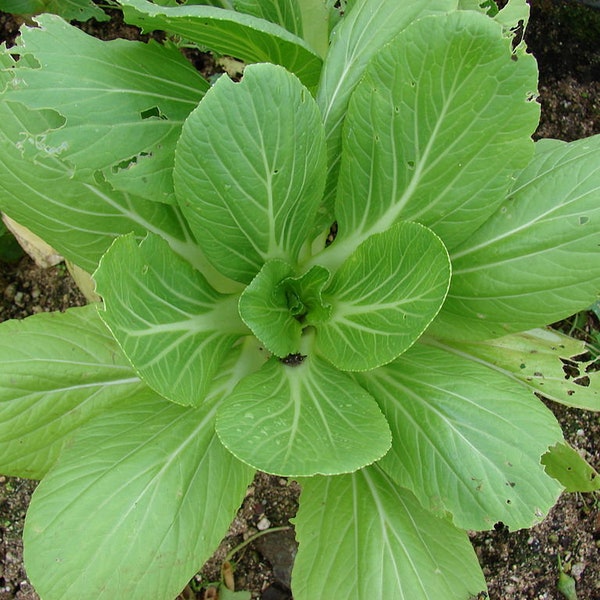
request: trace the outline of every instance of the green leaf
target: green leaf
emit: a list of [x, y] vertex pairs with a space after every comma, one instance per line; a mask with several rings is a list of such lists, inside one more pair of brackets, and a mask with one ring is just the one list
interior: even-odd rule
[[233, 56], [247, 63], [259, 63], [263, 62], [279, 64], [295, 74], [308, 87], [313, 87], [318, 83], [322, 62], [319, 56], [300, 38], [292, 34], [282, 27], [253, 16], [219, 8], [204, 6], [181, 6], [169, 8], [160, 7], [143, 0], [120, 0], [126, 22], [142, 27], [143, 31], [163, 30], [179, 35], [188, 40], [222, 54]]
[[437, 518], [423, 508], [410, 492], [394, 485], [375, 464], [354, 474], [332, 477], [316, 477], [301, 481], [302, 489], [299, 512], [294, 521], [299, 545], [292, 576], [292, 587], [295, 600], [310, 600], [314, 598], [352, 598], [358, 600], [387, 599], [402, 600], [465, 600], [486, 587], [476, 556], [466, 534], [453, 527], [448, 520]]
[[586, 344], [556, 331], [545, 329], [536, 329], [489, 340], [461, 342], [457, 341], [442, 342], [429, 340], [429, 342], [462, 356], [489, 366], [510, 377], [532, 388], [545, 397], [565, 405], [590, 410], [600, 411], [600, 374], [592, 368], [593, 361], [586, 356]]
[[175, 184], [178, 200], [201, 247], [218, 270], [235, 280], [248, 284], [268, 259], [279, 258], [294, 265], [312, 225], [312, 219], [321, 198], [325, 173], [325, 153], [322, 124], [318, 108], [309, 93], [294, 76], [280, 67], [264, 64], [247, 66], [242, 82], [237, 84], [225, 77], [220, 78], [186, 122], [176, 153]]
[[12, 320], [0, 324], [0, 457], [0, 470], [3, 474], [38, 479], [42, 478], [53, 464], [74, 431], [89, 420], [104, 411], [129, 402], [133, 398], [150, 399], [156, 396], [138, 378], [99, 317], [95, 306], [70, 309], [64, 313], [44, 313], [21, 320]]
[[0, 0], [0, 11], [21, 15], [30, 15], [44, 12], [57, 14], [63, 17], [66, 21], [77, 20], [82, 22], [93, 18], [99, 21], [108, 21], [110, 17], [90, 0]]
[[551, 476], [558, 480], [565, 488], [567, 492], [580, 492], [584, 493], [600, 490], [600, 477], [595, 469], [573, 448], [565, 442], [554, 445], [542, 458], [542, 463], [546, 468], [546, 472]]
[[239, 303], [239, 309], [241, 318], [268, 350], [277, 356], [284, 357], [290, 354], [299, 352], [301, 343], [302, 325], [292, 316], [288, 303], [288, 297], [285, 286], [281, 284], [293, 271], [290, 265], [278, 259], [267, 262], [241, 295]]
[[243, 498], [254, 473], [223, 448], [214, 434], [214, 414], [221, 397], [230, 389], [236, 364], [227, 367], [207, 403], [198, 409], [186, 408], [155, 398], [124, 403], [83, 426], [73, 444], [64, 452], [56, 466], [36, 489], [29, 509], [24, 538], [27, 572], [40, 595], [46, 600], [73, 600], [81, 598], [82, 592], [97, 600], [124, 598], [132, 600], [172, 600], [213, 552], [224, 535]]
[[333, 212], [333, 205], [339, 172], [339, 163], [342, 147], [342, 127], [352, 92], [360, 80], [368, 63], [376, 53], [412, 22], [426, 15], [446, 12], [456, 8], [457, 0], [401, 0], [359, 0], [344, 17], [331, 35], [331, 44], [324, 67], [317, 95], [317, 101], [323, 115], [327, 138], [328, 164], [329, 171], [325, 198], [329, 213]]
[[462, 245], [452, 252], [453, 278], [447, 301], [434, 325], [433, 334], [439, 337], [482, 339], [535, 328], [557, 321], [589, 307], [600, 294], [600, 162], [600, 135], [568, 143], [552, 140], [537, 142], [535, 159], [517, 177], [504, 203], [484, 225]]
[[236, 11], [258, 17], [279, 25], [300, 38], [302, 38], [302, 15], [299, 3], [295, 0], [234, 0], [234, 6]]
[[413, 23], [375, 56], [352, 97], [345, 126], [346, 132], [335, 212], [338, 223], [337, 244], [352, 248], [371, 234], [383, 231], [399, 219], [417, 221], [427, 226], [440, 236], [449, 250], [471, 235], [491, 214], [504, 198], [515, 169], [525, 166], [533, 153], [531, 136], [538, 123], [539, 107], [533, 100], [537, 79], [536, 62], [530, 54], [512, 54], [511, 43], [497, 23], [482, 14], [461, 11], [442, 16], [432, 16]]
[[299, 320], [303, 327], [313, 326], [327, 321], [331, 315], [331, 306], [323, 298], [323, 290], [331, 275], [329, 271], [322, 266], [316, 265], [300, 276], [288, 278], [281, 283], [285, 286], [291, 313]]
[[[36, 139], [42, 141], [46, 131], [61, 126], [62, 121], [54, 111], [32, 111], [19, 104], [6, 102], [3, 95], [0, 101], [0, 208], [19, 223], [25, 226], [49, 243], [63, 256], [89, 272], [95, 269], [101, 257], [117, 235], [132, 232], [142, 235], [149, 231], [161, 234], [178, 253], [189, 257], [195, 264], [200, 262], [197, 247], [188, 234], [178, 209], [155, 202], [150, 203], [135, 196], [115, 191], [105, 183], [84, 183], [71, 178], [72, 173], [66, 165], [55, 156], [36, 160], [30, 156], [36, 153]], [[10, 67], [15, 63], [10, 56], [0, 48], [0, 63], [5, 67]], [[10, 78], [6, 71], [0, 70], [0, 84], [7, 84]]]
[[[446, 249], [438, 237], [428, 229], [417, 223], [398, 223], [385, 232], [368, 238], [343, 264], [335, 274], [330, 285], [323, 293], [324, 300], [332, 306], [331, 319], [318, 327], [318, 350], [340, 369], [356, 371], [372, 369], [393, 360], [412, 345], [420, 336], [441, 307], [450, 282], [450, 265]], [[323, 253], [324, 260], [328, 252], [335, 253], [335, 244]]]
[[525, 528], [540, 521], [557, 500], [561, 487], [544, 472], [539, 460], [549, 447], [562, 439], [561, 429], [553, 415], [533, 394], [516, 383], [486, 367], [444, 351], [418, 344], [391, 365], [357, 376], [358, 382], [376, 399], [387, 418], [393, 437], [392, 450], [378, 463], [398, 484], [411, 490], [427, 508], [441, 515], [451, 512], [456, 527], [478, 530], [491, 529], [499, 520], [513, 529]]
[[232, 591], [224, 586], [220, 586], [219, 591], [219, 598], [222, 600], [251, 600], [251, 593], [245, 590], [239, 591]]
[[163, 396], [179, 404], [196, 406], [202, 403], [213, 376], [236, 340], [247, 331], [237, 312], [238, 295], [222, 295], [212, 289], [201, 274], [182, 258], [177, 256], [161, 238], [151, 234], [138, 245], [132, 235], [118, 238], [103, 257], [94, 276], [99, 294], [103, 297], [105, 308], [101, 316], [144, 381]]
[[568, 600], [578, 600], [576, 589], [576, 583], [575, 579], [565, 572], [562, 566], [561, 562], [560, 557], [558, 557], [559, 569], [559, 575], [557, 583], [557, 590]]
[[300, 277], [292, 277], [293, 269], [285, 262], [276, 259], [268, 261], [240, 296], [239, 309], [241, 318], [270, 352], [281, 358], [300, 352], [302, 332], [306, 327], [328, 320], [330, 312], [330, 306], [324, 303], [321, 296], [322, 289], [328, 280], [330, 275], [327, 270], [317, 265]]
[[38, 62], [36, 67], [27, 66], [25, 61], [19, 61], [12, 75], [12, 82], [6, 94], [7, 101], [21, 102], [33, 109], [54, 109], [65, 118], [64, 126], [44, 133], [42, 153], [58, 156], [73, 167], [75, 176], [93, 184], [93, 175], [98, 169], [115, 188], [157, 201], [174, 203], [172, 172], [175, 144], [180, 134], [183, 121], [199, 102], [209, 85], [172, 44], [160, 45], [152, 40], [149, 44], [120, 39], [106, 42], [90, 36], [53, 15], [42, 15], [37, 18], [39, 28], [23, 28], [19, 46], [11, 50]]
[[351, 380], [349, 376], [336, 370], [316, 355], [290, 357], [286, 363], [273, 358], [258, 372], [242, 380], [220, 409], [217, 420], [217, 432], [222, 442], [237, 458], [258, 469], [283, 476], [308, 476], [316, 474], [336, 474], [354, 471], [380, 458], [390, 447], [389, 430], [386, 421], [371, 396]]
[[530, 7], [526, 0], [509, 0], [503, 8], [495, 14], [493, 15], [496, 21], [500, 23], [506, 29], [515, 32], [521, 27], [521, 38], [524, 34], [524, 32], [528, 24], [530, 12]]
[[306, 42], [323, 58], [327, 55], [329, 47], [329, 35], [331, 19], [331, 13], [336, 10], [331, 8], [332, 3], [327, 0], [296, 0], [300, 10], [301, 14], [303, 36]]

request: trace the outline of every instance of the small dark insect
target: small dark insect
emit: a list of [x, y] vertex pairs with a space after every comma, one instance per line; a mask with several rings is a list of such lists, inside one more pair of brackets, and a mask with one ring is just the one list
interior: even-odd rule
[[299, 366], [305, 360], [306, 356], [299, 353], [288, 354], [286, 357], [280, 359], [282, 363], [283, 363], [289, 366]]
[[487, 592], [483, 591], [481, 591], [475, 596], [471, 596], [471, 600], [486, 600], [488, 599], [488, 595]]

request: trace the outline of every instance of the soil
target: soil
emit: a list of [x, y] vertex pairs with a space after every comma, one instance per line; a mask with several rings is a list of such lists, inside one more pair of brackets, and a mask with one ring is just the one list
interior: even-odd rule
[[[488, 582], [490, 600], [574, 600], [559, 591], [560, 562], [565, 576], [573, 579], [578, 600], [600, 600], [600, 494], [564, 494], [543, 523], [529, 530], [509, 532], [499, 523], [495, 530], [470, 535]], [[542, 120], [535, 137], [552, 137], [568, 141], [600, 133], [600, 11], [566, 0], [534, 0], [526, 39], [540, 66], [539, 100], [542, 106]], [[241, 549], [233, 557], [235, 589], [251, 590], [253, 600], [290, 600], [290, 574], [296, 547], [289, 520], [296, 512], [299, 489], [295, 482], [262, 474], [257, 475], [229, 532], [216, 553], [179, 597], [187, 600], [214, 597], [205, 591], [209, 583], [219, 581], [224, 559], [235, 548]], [[62, 265], [42, 271], [25, 257], [13, 264], [0, 264], [0, 319], [21, 318], [40, 311], [63, 310], [70, 306], [83, 304], [84, 300]], [[0, 600], [36, 600], [37, 596], [28, 581], [22, 563], [21, 537], [25, 513], [36, 482], [0, 476]], [[566, 438], [595, 468], [600, 468], [600, 415], [549, 404], [562, 424]], [[85, 30], [104, 38], [119, 37], [140, 38], [136, 28], [124, 27], [117, 16], [108, 23], [84, 25]], [[12, 17], [0, 12], [0, 38], [12, 43], [20, 24]], [[210, 67], [210, 58], [195, 53], [189, 57], [202, 70]], [[249, 537], [255, 540], [240, 548]]]

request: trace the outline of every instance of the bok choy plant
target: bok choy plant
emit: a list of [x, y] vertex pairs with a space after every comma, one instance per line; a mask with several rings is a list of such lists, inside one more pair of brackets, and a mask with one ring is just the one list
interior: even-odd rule
[[[0, 155], [0, 208], [93, 276], [101, 302], [58, 314], [42, 314], [0, 325], [0, 472], [42, 480], [31, 501], [24, 534], [26, 569], [43, 600], [81, 598], [172, 599], [210, 556], [228, 528], [256, 469], [298, 480], [302, 490], [295, 526], [299, 547], [292, 580], [294, 599], [394, 598], [467, 600], [485, 590], [485, 581], [465, 530], [486, 530], [501, 522], [513, 530], [540, 522], [564, 489], [595, 489], [593, 473], [574, 483], [564, 473], [583, 462], [565, 443], [559, 424], [540, 398], [598, 411], [600, 400], [583, 344], [544, 326], [590, 306], [600, 293], [600, 135], [570, 143], [531, 139], [539, 118], [536, 63], [517, 33], [527, 24], [527, 5], [513, 0], [500, 12], [473, 0], [349, 0], [344, 6], [319, 0], [246, 0], [214, 6], [121, 0], [125, 20], [145, 31], [167, 31], [166, 42], [99, 41], [50, 13], [37, 17], [37, 27], [23, 27], [17, 46], [1, 52]], [[212, 87], [179, 52], [181, 42], [235, 57], [247, 64], [240, 82], [221, 76]], [[561, 358], [575, 364], [566, 378]]]

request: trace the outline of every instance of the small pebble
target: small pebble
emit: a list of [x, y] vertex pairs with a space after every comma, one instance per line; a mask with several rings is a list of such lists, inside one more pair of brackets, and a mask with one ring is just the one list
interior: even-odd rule
[[262, 517], [256, 526], [259, 531], [263, 531], [268, 529], [271, 525], [271, 523], [267, 517]]

